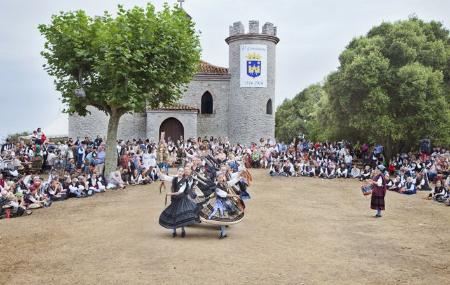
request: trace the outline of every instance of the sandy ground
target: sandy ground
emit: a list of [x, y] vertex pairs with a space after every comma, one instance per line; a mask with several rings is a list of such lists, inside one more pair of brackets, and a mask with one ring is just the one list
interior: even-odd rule
[[387, 209], [382, 219], [373, 218], [369, 198], [362, 195], [359, 189], [359, 182], [338, 180], [328, 181], [311, 178], [272, 178], [259, 170], [253, 172], [255, 181], [250, 190], [252, 198], [247, 204], [246, 216], [242, 223], [230, 227], [228, 238], [219, 241], [217, 228], [203, 224], [188, 228], [186, 238], [172, 238], [169, 231], [159, 226], [158, 217], [164, 206], [164, 195], [159, 194], [158, 185], [131, 187], [123, 191], [113, 191], [85, 199], [73, 199], [55, 204], [49, 209], [36, 210], [31, 216], [0, 221], [0, 284], [431, 284], [450, 284], [450, 207], [422, 199], [425, 193], [410, 197], [389, 192], [386, 199]]

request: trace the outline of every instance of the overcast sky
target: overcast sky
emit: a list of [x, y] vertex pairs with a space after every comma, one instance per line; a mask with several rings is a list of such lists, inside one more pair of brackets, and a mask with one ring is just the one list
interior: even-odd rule
[[[236, 21], [243, 21], [247, 31], [249, 19], [260, 20], [260, 27], [267, 21], [273, 22], [278, 28], [279, 43], [277, 49], [276, 90], [276, 105], [280, 104], [284, 98], [291, 98], [308, 85], [322, 81], [327, 74], [337, 68], [339, 55], [352, 38], [366, 34], [370, 28], [384, 21], [395, 21], [408, 18], [412, 13], [425, 20], [437, 20], [443, 22], [446, 28], [450, 28], [450, 1], [442, 0], [320, 0], [186, 0], [184, 7], [196, 23], [196, 27], [201, 33], [202, 59], [216, 65], [228, 67], [228, 47], [224, 41], [228, 34], [228, 26]], [[82, 9], [92, 16], [102, 14], [104, 10], [115, 11], [118, 3], [123, 4], [128, 8], [136, 5], [143, 6], [150, 1], [130, 0], [115, 1], [111, 0], [0, 0], [0, 138], [7, 134], [22, 131], [30, 131], [39, 127], [48, 128], [54, 133], [67, 131], [67, 121], [61, 113], [62, 107], [58, 94], [54, 91], [53, 81], [42, 68], [44, 61], [39, 54], [43, 47], [44, 40], [37, 30], [37, 26], [42, 23], [49, 23], [51, 15], [62, 11]], [[159, 10], [164, 1], [151, 1]], [[176, 0], [169, 0], [168, 4], [174, 4]]]

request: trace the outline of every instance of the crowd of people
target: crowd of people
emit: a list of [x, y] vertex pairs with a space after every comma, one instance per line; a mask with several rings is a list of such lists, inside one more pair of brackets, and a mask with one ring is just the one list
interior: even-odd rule
[[430, 191], [429, 198], [450, 205], [450, 150], [442, 148], [433, 148], [421, 146], [417, 153], [412, 152], [399, 154], [389, 160], [385, 158], [383, 146], [379, 145], [358, 144], [354, 145], [347, 142], [313, 142], [305, 140], [299, 140], [289, 145], [281, 143], [277, 144], [265, 153], [261, 153], [260, 163], [265, 167], [269, 164], [269, 172], [271, 176], [313, 177], [325, 179], [351, 178], [366, 182], [372, 181], [378, 170], [383, 174], [386, 181], [387, 190], [409, 195], [414, 194], [418, 191]]
[[[385, 176], [387, 190], [407, 194], [414, 194], [419, 190], [429, 191], [429, 199], [450, 204], [449, 150], [441, 148], [427, 149], [422, 147], [419, 153], [408, 153], [398, 154], [390, 160], [385, 159], [382, 145], [354, 144], [346, 142], [313, 142], [298, 138], [289, 144], [262, 139], [248, 146], [231, 144], [227, 138], [168, 139], [162, 143], [143, 139], [119, 140], [116, 145], [118, 154], [117, 169], [108, 174], [104, 173], [106, 150], [106, 144], [99, 135], [94, 139], [87, 137], [54, 142], [48, 140], [39, 127], [30, 137], [20, 139], [15, 142], [8, 140], [1, 146], [0, 159], [0, 199], [1, 207], [0, 217], [7, 215], [18, 216], [32, 213], [33, 209], [51, 206], [52, 202], [74, 197], [79, 198], [88, 197], [112, 189], [123, 189], [131, 185], [148, 184], [167, 177], [170, 167], [179, 166], [183, 167], [195, 157], [204, 157], [211, 156], [220, 165], [223, 161], [234, 173], [240, 168], [266, 168], [271, 176], [314, 177], [326, 179], [349, 178], [371, 181], [379, 168]], [[40, 176], [43, 172], [45, 177]]]
[[229, 166], [233, 171], [238, 172], [238, 163], [229, 157], [239, 157], [243, 152], [248, 150], [240, 145], [232, 146], [226, 138], [212, 138], [180, 140], [174, 141], [169, 138], [162, 143], [139, 139], [126, 140], [119, 140], [116, 147], [118, 156], [117, 169], [108, 174], [104, 172], [106, 149], [106, 144], [99, 135], [94, 139], [87, 137], [55, 142], [49, 141], [39, 127], [30, 137], [20, 138], [14, 142], [8, 139], [1, 147], [0, 160], [0, 218], [31, 214], [33, 209], [48, 207], [54, 202], [72, 198], [84, 198], [112, 189], [123, 189], [131, 185], [148, 184], [156, 181], [168, 175], [170, 167], [183, 166], [194, 157], [204, 157], [212, 154], [212, 159], [219, 161], [231, 161]]

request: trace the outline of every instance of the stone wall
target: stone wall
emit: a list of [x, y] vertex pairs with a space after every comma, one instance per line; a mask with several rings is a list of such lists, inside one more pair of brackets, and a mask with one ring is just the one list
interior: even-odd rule
[[[84, 138], [85, 136], [94, 137], [98, 135], [104, 138], [106, 137], [109, 116], [108, 116], [94, 107], [87, 107], [91, 114], [84, 117], [73, 115], [69, 116], [69, 137], [75, 138], [80, 137]], [[146, 118], [144, 112], [139, 114], [125, 114], [120, 118], [118, 133], [118, 139], [145, 138], [146, 136]]]
[[201, 111], [201, 98], [206, 91], [209, 91], [213, 98], [213, 114], [202, 114], [199, 112], [197, 120], [197, 136], [203, 137], [206, 136], [223, 137], [228, 136], [228, 101], [230, 90], [229, 80], [228, 76], [222, 77], [218, 75], [214, 78], [196, 78], [189, 84], [188, 89], [181, 100], [181, 103], [197, 108]]
[[159, 129], [164, 120], [172, 117], [180, 121], [183, 126], [184, 130], [184, 138], [197, 138], [197, 112], [195, 111], [180, 110], [176, 111], [156, 110], [147, 110], [146, 127], [146, 137], [155, 142], [159, 141]]

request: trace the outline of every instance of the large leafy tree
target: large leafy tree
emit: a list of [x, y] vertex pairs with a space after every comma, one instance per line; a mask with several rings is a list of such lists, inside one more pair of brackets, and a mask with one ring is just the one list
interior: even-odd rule
[[276, 138], [289, 143], [293, 138], [302, 134], [306, 136], [310, 139], [325, 139], [326, 132], [324, 127], [320, 122], [324, 121], [325, 110], [327, 105], [327, 97], [323, 87], [319, 84], [314, 84], [306, 88], [291, 99], [285, 99], [282, 104], [278, 107], [275, 115], [276, 133]]
[[449, 109], [450, 95], [449, 91], [450, 77], [450, 41], [449, 32], [438, 22], [425, 22], [416, 18], [411, 19], [392, 23], [385, 23], [371, 29], [367, 35], [352, 40], [340, 57], [340, 65], [337, 71], [328, 76], [325, 88], [329, 96], [330, 109], [334, 118], [336, 138], [359, 139], [382, 143], [386, 146], [388, 156], [394, 151], [412, 149], [420, 138], [428, 137], [438, 144], [450, 145], [450, 113]]
[[161, 11], [157, 12], [151, 3], [144, 8], [135, 7], [127, 11], [119, 5], [117, 15], [113, 16], [106, 11], [102, 16], [89, 17], [84, 11], [64, 12], [53, 16], [49, 25], [40, 25], [39, 30], [46, 40], [42, 54], [47, 61], [45, 68], [49, 74], [55, 78], [56, 90], [61, 93], [62, 101], [67, 107], [65, 111], [71, 114], [87, 115], [87, 106], [93, 106], [109, 115], [107, 138], [106, 174], [115, 168], [117, 156], [115, 146], [119, 121], [122, 115], [128, 112], [143, 112], [148, 105], [153, 107], [170, 104], [178, 100], [185, 86], [197, 70], [200, 57], [200, 44], [191, 19], [182, 9], [165, 5]]

